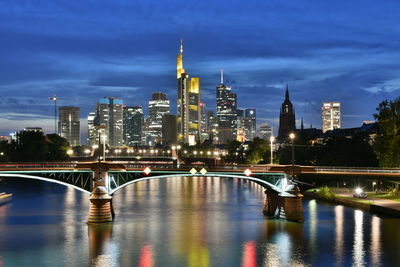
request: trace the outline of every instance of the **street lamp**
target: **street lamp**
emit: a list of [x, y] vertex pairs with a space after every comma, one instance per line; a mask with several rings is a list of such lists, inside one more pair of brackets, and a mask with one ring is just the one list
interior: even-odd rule
[[292, 179], [294, 179], [294, 143], [295, 135], [294, 133], [290, 133], [289, 138], [291, 139], [292, 155]]
[[270, 163], [272, 166], [273, 162], [273, 143], [275, 139], [274, 136], [271, 135], [270, 138]]

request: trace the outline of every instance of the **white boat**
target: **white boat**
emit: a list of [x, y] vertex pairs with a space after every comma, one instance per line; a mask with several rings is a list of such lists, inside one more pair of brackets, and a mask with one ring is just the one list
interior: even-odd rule
[[12, 195], [11, 193], [7, 193], [3, 192], [1, 193], [0, 194], [0, 205], [5, 204], [11, 201], [12, 199]]

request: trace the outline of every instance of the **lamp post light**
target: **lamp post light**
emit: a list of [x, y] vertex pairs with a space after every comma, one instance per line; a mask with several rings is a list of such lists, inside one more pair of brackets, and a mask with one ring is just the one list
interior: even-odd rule
[[295, 163], [294, 158], [294, 143], [295, 135], [294, 133], [290, 133], [289, 138], [291, 139], [292, 155], [292, 179], [294, 179], [294, 161]]
[[275, 139], [274, 136], [271, 135], [270, 140], [270, 163], [272, 166], [273, 162], [273, 143]]

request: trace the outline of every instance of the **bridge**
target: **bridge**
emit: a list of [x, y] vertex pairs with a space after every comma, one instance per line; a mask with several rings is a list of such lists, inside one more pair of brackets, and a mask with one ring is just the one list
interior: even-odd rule
[[264, 166], [221, 166], [187, 165], [180, 166], [155, 164], [151, 165], [142, 165], [137, 163], [89, 162], [79, 163], [58, 163], [4, 164], [0, 165], [0, 177], [10, 177], [34, 179], [61, 184], [72, 187], [90, 195], [90, 206], [88, 223], [100, 223], [113, 221], [114, 215], [112, 201], [112, 197], [114, 193], [128, 185], [150, 179], [163, 179], [171, 177], [224, 177], [234, 179], [245, 179], [259, 184], [265, 188], [265, 196], [263, 213], [269, 216], [294, 221], [303, 222], [302, 196], [297, 186], [293, 185], [285, 172], [281, 170], [270, 170]]
[[242, 179], [248, 180], [259, 184], [265, 188], [265, 197], [263, 213], [270, 216], [295, 221], [303, 221], [303, 211], [301, 202], [302, 196], [297, 187], [289, 177], [293, 174], [298, 177], [302, 175], [330, 175], [343, 176], [386, 177], [390, 179], [400, 179], [400, 169], [335, 167], [276, 165], [217, 165], [209, 166], [202, 164], [183, 165], [179, 166], [175, 164], [162, 164], [155, 162], [89, 162], [69, 163], [42, 163], [4, 164], [0, 165], [0, 177], [13, 177], [34, 179], [66, 185], [74, 188], [90, 195], [90, 209], [88, 223], [112, 222], [114, 215], [112, 205], [112, 197], [114, 193], [126, 186], [141, 181], [152, 179], [162, 179], [172, 177], [222, 177]]

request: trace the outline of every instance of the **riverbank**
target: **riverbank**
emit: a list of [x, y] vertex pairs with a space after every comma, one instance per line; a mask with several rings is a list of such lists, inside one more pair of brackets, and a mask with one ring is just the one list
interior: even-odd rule
[[302, 193], [306, 196], [319, 200], [334, 204], [342, 205], [359, 209], [370, 212], [375, 214], [400, 218], [400, 202], [389, 200], [375, 198], [357, 199], [353, 198], [351, 195], [342, 193], [343, 194], [335, 194], [329, 198], [322, 196], [317, 192], [309, 191]]

